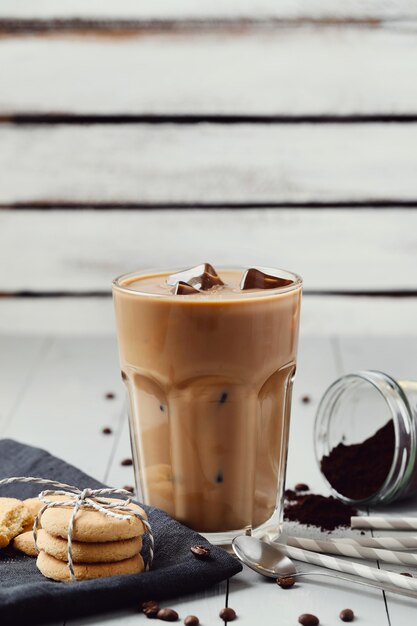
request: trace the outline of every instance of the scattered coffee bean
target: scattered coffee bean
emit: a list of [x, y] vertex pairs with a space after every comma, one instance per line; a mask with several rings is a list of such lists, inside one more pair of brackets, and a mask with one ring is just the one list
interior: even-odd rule
[[412, 574], [411, 574], [407, 572], [401, 572], [400, 574], [407, 577], [413, 577]]
[[112, 434], [113, 431], [112, 430], [110, 427], [105, 427], [102, 429], [102, 433], [107, 435], [108, 434]]
[[352, 610], [348, 608], [343, 610], [342, 610], [339, 615], [340, 619], [345, 622], [350, 622], [354, 620], [354, 614]]
[[158, 611], [157, 615], [156, 615], [158, 619], [165, 621], [177, 621], [179, 617], [177, 612], [174, 610], [170, 608], [163, 608]]
[[318, 626], [319, 622], [319, 620], [315, 615], [309, 614], [303, 614], [299, 616], [298, 621], [302, 626]]
[[126, 491], [131, 492], [129, 493], [134, 493], [135, 490], [133, 486], [131, 485], [126, 485], [122, 488]]
[[292, 587], [295, 583], [295, 578], [291, 576], [281, 576], [276, 579], [276, 581], [279, 586], [284, 589], [288, 589]]
[[193, 615], [188, 615], [184, 620], [184, 625], [187, 626], [198, 626], [199, 624], [199, 619], [198, 617]]
[[191, 551], [196, 557], [201, 558], [206, 558], [210, 556], [210, 548], [206, 546], [200, 545], [192, 545], [190, 549]]
[[234, 621], [236, 618], [236, 613], [233, 609], [229, 607], [224, 607], [219, 613], [219, 617], [222, 619], [226, 622]]
[[113, 399], [115, 398], [115, 394], [111, 392], [109, 392], [105, 394], [105, 398], [111, 400], [109, 399]]
[[153, 601], [147, 601], [143, 603], [142, 604], [142, 611], [148, 618], [152, 618], [156, 617], [160, 609], [159, 605], [157, 602]]
[[297, 483], [295, 486], [295, 490], [296, 492], [300, 492], [309, 491], [309, 487], [307, 484], [303, 483]]
[[133, 462], [131, 458], [126, 458], [122, 460], [121, 463], [122, 466], [130, 466], [134, 463]]
[[311, 402], [311, 397], [307, 395], [303, 395], [301, 399], [302, 403], [307, 404]]

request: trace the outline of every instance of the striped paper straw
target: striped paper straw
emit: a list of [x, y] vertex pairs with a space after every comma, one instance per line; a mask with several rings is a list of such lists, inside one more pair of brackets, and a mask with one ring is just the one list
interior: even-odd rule
[[305, 549], [318, 553], [326, 553], [335, 554], [352, 558], [375, 560], [393, 564], [401, 564], [417, 566], [417, 554], [380, 549], [357, 546], [345, 543], [338, 543], [337, 540], [332, 541], [309, 539], [311, 538], [288, 537], [287, 540], [288, 545]]
[[402, 535], [401, 537], [382, 537], [380, 538], [363, 536], [354, 538], [348, 537], [350, 538], [327, 539], [333, 543], [343, 543], [373, 548], [382, 548], [399, 551], [411, 549], [417, 549], [417, 536], [406, 536]]
[[417, 598], [417, 580], [400, 574], [379, 569], [365, 565], [347, 561], [331, 556], [316, 553], [295, 547], [279, 544], [279, 549], [284, 552], [287, 556], [296, 560], [323, 567], [337, 571], [352, 574], [367, 579], [391, 584], [398, 588], [416, 592]]
[[364, 528], [387, 530], [391, 529], [406, 530], [417, 530], [417, 517], [376, 517], [372, 516], [368, 517], [364, 516], [355, 516], [351, 518], [351, 528]]

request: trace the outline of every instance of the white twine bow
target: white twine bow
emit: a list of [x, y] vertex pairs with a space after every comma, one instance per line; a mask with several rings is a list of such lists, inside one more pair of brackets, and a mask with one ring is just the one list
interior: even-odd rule
[[[108, 488], [96, 489], [86, 488], [82, 490], [70, 485], [51, 480], [32, 477], [11, 477], [0, 481], [0, 487], [15, 483], [34, 483], [48, 485], [59, 489], [44, 490], [37, 496], [45, 505], [41, 509], [35, 519], [33, 530], [34, 541], [37, 548], [37, 538], [39, 522], [44, 511], [49, 508], [62, 507], [69, 507], [74, 508], [68, 525], [68, 566], [71, 580], [76, 580], [72, 552], [73, 532], [76, 515], [81, 508], [95, 510], [109, 517], [121, 520], [127, 520], [133, 517], [140, 519], [146, 529], [149, 540], [149, 552], [145, 570], [149, 570], [153, 561], [154, 549], [154, 540], [151, 526], [140, 512], [129, 507], [132, 501], [131, 493], [123, 489], [112, 489]], [[106, 495], [119, 495], [127, 498], [123, 504], [110, 501], [101, 497]], [[69, 499], [61, 500], [50, 500], [49, 496], [65, 496]], [[127, 513], [119, 513], [114, 510], [123, 511]]]

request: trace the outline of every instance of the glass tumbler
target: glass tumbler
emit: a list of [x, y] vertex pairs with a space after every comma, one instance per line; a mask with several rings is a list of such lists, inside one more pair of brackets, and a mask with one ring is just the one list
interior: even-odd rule
[[[272, 289], [180, 296], [159, 288], [152, 290], [146, 283], [163, 285], [170, 272], [134, 272], [115, 279], [113, 289], [122, 377], [126, 385], [129, 399], [129, 422], [137, 492], [143, 502], [160, 508], [217, 544], [227, 544], [239, 533], [253, 533], [258, 536], [277, 537], [282, 519], [282, 497], [286, 465], [292, 385], [295, 371], [302, 283], [301, 277], [286, 271], [261, 268], [266, 273], [274, 272], [291, 281], [289, 285]], [[243, 274], [244, 269], [225, 269], [218, 272], [226, 282]]]

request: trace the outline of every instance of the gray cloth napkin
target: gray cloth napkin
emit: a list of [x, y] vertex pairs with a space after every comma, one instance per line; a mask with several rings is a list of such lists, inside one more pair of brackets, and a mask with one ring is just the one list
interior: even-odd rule
[[[161, 600], [195, 592], [232, 576], [242, 569], [238, 561], [219, 548], [211, 546], [210, 559], [197, 559], [189, 550], [193, 544], [209, 545], [200, 535], [172, 519], [160, 509], [145, 506], [155, 537], [155, 557], [152, 570], [145, 573], [69, 583], [54, 582], [44, 577], [37, 569], [35, 559], [24, 555], [8, 547], [0, 551], [0, 624], [45, 624], [49, 622], [90, 615], [107, 611], [139, 607], [142, 601], [152, 599]], [[5, 439], [0, 441], [0, 479], [16, 476], [31, 476], [52, 479], [82, 488], [99, 488], [105, 486], [72, 466], [43, 450]], [[15, 484], [0, 488], [0, 497], [15, 497], [23, 499], [36, 496], [43, 488], [39, 485]]]

